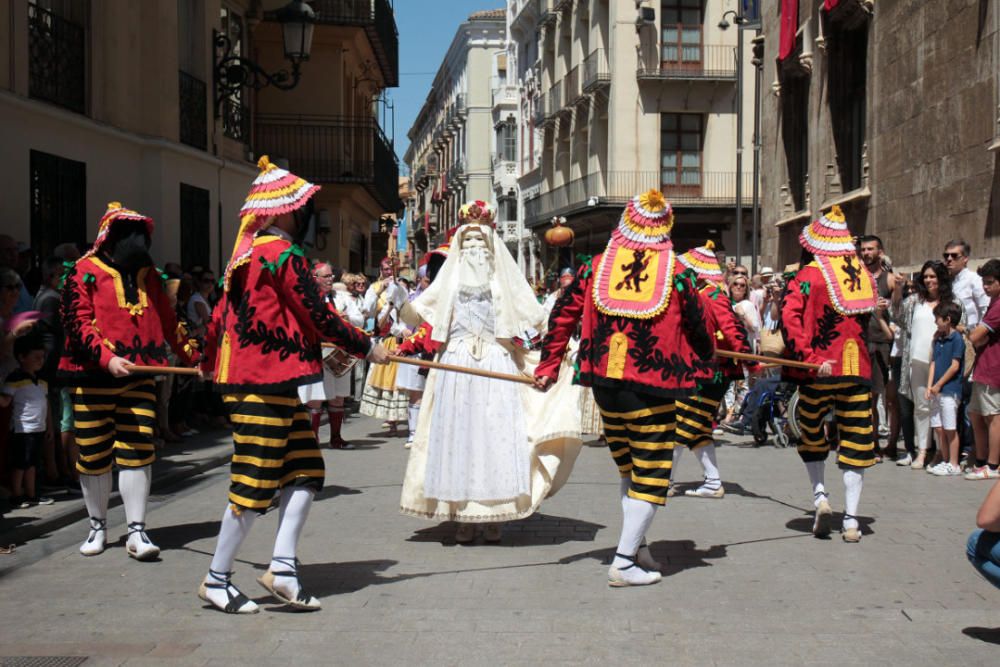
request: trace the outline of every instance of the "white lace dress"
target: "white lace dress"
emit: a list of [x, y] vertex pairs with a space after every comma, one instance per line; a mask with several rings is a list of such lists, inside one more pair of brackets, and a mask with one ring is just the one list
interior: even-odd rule
[[[428, 441], [424, 496], [443, 501], [496, 501], [511, 500], [531, 493], [531, 452], [519, 388], [516, 383], [451, 372], [439, 372], [438, 376]], [[494, 338], [495, 314], [488, 289], [462, 289], [456, 299], [447, 346], [439, 362], [511, 374], [520, 374], [508, 351]]]

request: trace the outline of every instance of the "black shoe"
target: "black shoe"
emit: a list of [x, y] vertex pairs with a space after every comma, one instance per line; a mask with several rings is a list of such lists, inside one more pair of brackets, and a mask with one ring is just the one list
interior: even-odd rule
[[9, 498], [9, 502], [12, 509], [28, 509], [31, 505], [27, 497], [23, 496], [12, 496]]

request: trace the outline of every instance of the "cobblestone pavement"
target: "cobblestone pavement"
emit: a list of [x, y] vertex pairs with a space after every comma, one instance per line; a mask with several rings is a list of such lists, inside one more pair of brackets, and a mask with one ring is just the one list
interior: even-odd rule
[[[652, 551], [664, 565], [664, 581], [646, 588], [609, 589], [605, 577], [620, 523], [616, 474], [604, 447], [585, 446], [569, 484], [534, 517], [506, 527], [502, 545], [456, 546], [453, 528], [401, 516], [396, 508], [407, 455], [399, 438], [382, 437], [371, 419], [353, 418], [345, 433], [362, 447], [354, 451], [327, 451], [328, 485], [313, 508], [300, 548], [304, 582], [325, 604], [319, 614], [290, 614], [261, 594], [262, 613], [247, 617], [230, 617], [206, 607], [194, 593], [208, 565], [225, 499], [227, 467], [210, 468], [154, 495], [149, 521], [152, 538], [164, 549], [160, 562], [144, 564], [127, 559], [121, 539], [99, 557], [84, 559], [76, 550], [87, 529], [82, 520], [24, 545], [14, 555], [0, 556], [0, 656], [90, 656], [86, 664], [441, 664], [445, 665], [667, 663], [699, 665], [882, 664], [900, 665], [995, 664], [1000, 636], [1000, 593], [978, 577], [964, 557], [965, 540], [989, 483], [940, 478], [883, 463], [868, 472], [861, 511], [865, 535], [860, 545], [811, 537], [811, 499], [805, 472], [794, 451], [731, 442], [718, 451], [727, 493], [722, 501], [676, 497], [658, 514], [649, 533]], [[235, 581], [251, 597], [264, 593], [253, 580], [267, 565], [277, 516], [259, 520], [237, 562]], [[827, 478], [835, 510], [842, 511], [843, 491], [838, 470], [829, 466]], [[698, 477], [697, 465], [688, 453], [677, 470], [681, 485], [690, 487]], [[111, 540], [125, 534], [121, 507], [110, 512]]]

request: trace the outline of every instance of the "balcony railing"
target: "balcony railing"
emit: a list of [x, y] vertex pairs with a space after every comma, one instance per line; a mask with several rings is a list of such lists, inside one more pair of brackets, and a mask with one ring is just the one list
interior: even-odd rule
[[552, 121], [563, 108], [562, 99], [562, 92], [563, 86], [561, 81], [551, 86], [546, 96], [545, 119], [546, 123]]
[[636, 75], [640, 79], [713, 80], [736, 80], [735, 47], [728, 45], [692, 45], [663, 47], [669, 50], [670, 59], [650, 64], [641, 63]]
[[535, 0], [536, 13], [539, 23], [543, 25], [548, 23], [553, 22], [557, 19], [557, 15], [554, 9], [554, 0]]
[[544, 123], [546, 112], [546, 96], [543, 94], [538, 94], [534, 100], [534, 105], [532, 111], [532, 122], [535, 127], [541, 127]]
[[583, 73], [582, 88], [584, 92], [592, 92], [601, 88], [610, 86], [611, 79], [609, 67], [606, 53], [604, 49], [596, 49], [583, 61]]
[[456, 96], [453, 108], [457, 118], [464, 118], [467, 114], [466, 93], [458, 93]]
[[84, 113], [86, 100], [86, 73], [85, 32], [83, 27], [33, 3], [28, 3], [29, 58], [29, 95], [33, 98], [43, 100], [78, 113]]
[[518, 87], [504, 83], [495, 86], [492, 90], [493, 107], [503, 104], [517, 104], [518, 100]]
[[567, 74], [563, 81], [563, 97], [562, 101], [565, 106], [573, 106], [583, 95], [579, 73], [579, 66], [574, 66]]
[[316, 15], [316, 22], [321, 25], [356, 26], [364, 29], [372, 50], [375, 55], [387, 87], [394, 87], [399, 85], [398, 43], [399, 39], [392, 6], [388, 0], [312, 0], [310, 4]]
[[456, 182], [465, 180], [467, 176], [464, 158], [455, 161], [448, 170], [448, 177], [450, 181], [454, 181]]
[[287, 158], [292, 170], [307, 180], [322, 184], [356, 184], [364, 187], [385, 212], [396, 212], [400, 207], [398, 192], [398, 179], [399, 167], [392, 147], [374, 118], [366, 118], [335, 116], [289, 116], [261, 114], [257, 116], [255, 127], [255, 153]]
[[205, 82], [181, 70], [179, 74], [179, 138], [182, 143], [203, 150], [207, 149], [207, 92]]
[[[736, 195], [736, 172], [702, 172], [685, 175], [679, 182], [663, 183], [664, 173], [654, 172], [619, 172], [595, 173], [579, 178], [525, 202], [525, 218], [528, 226], [536, 226], [556, 215], [569, 213], [588, 206], [588, 200], [596, 196], [602, 204], [622, 206], [637, 193], [653, 189], [661, 190], [672, 206], [691, 206], [721, 208], [735, 205]], [[749, 207], [750, 199], [746, 194], [752, 190], [752, 173], [744, 173], [743, 180], [744, 205]]]
[[249, 107], [231, 98], [225, 98], [222, 105], [221, 116], [224, 136], [247, 145], [251, 142], [251, 116]]

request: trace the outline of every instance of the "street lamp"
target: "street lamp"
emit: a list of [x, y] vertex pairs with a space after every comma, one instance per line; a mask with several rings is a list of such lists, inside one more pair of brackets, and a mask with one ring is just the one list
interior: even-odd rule
[[[749, 21], [735, 10], [726, 10], [718, 24], [718, 29], [726, 31], [730, 26], [727, 16], [732, 15], [733, 21], [737, 27], [738, 40], [736, 56], [737, 97], [736, 184], [736, 255], [738, 263], [742, 262], [743, 231], [742, 224], [742, 169], [743, 147], [743, 82], [742, 77], [744, 44], [743, 31], [740, 27]], [[756, 264], [756, 257], [751, 261]]]
[[228, 35], [214, 31], [214, 45], [220, 53], [214, 69], [216, 87], [215, 108], [218, 117], [223, 102], [226, 98], [237, 94], [245, 85], [257, 90], [270, 86], [283, 90], [293, 89], [298, 84], [301, 77], [300, 64], [309, 59], [315, 21], [315, 12], [304, 0], [293, 0], [276, 12], [276, 17], [282, 28], [283, 47], [285, 58], [291, 62], [292, 68], [290, 73], [283, 69], [270, 74], [253, 61], [233, 52], [233, 45]]

